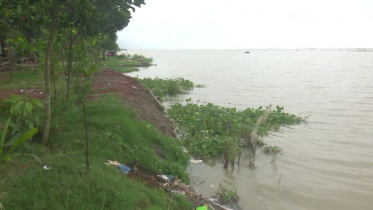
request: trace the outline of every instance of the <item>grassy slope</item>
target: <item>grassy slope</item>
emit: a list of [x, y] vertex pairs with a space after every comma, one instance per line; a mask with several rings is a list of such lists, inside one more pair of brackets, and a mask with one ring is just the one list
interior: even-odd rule
[[139, 67], [148, 67], [152, 65], [152, 58], [147, 58], [142, 56], [136, 55], [135, 55], [131, 57], [132, 58], [119, 56], [115, 57], [111, 57], [111, 59], [110, 60], [106, 59], [104, 63], [104, 65], [111, 68], [123, 73], [127, 73], [135, 71], [139, 71]]
[[[131, 181], [114, 166], [108, 166], [104, 164], [108, 159], [117, 160], [123, 164], [137, 163], [159, 173], [177, 175], [185, 181], [189, 178], [185, 172], [188, 159], [175, 140], [167, 137], [160, 133], [152, 124], [135, 120], [132, 111], [124, 107], [122, 102], [113, 96], [108, 96], [102, 100], [86, 103], [89, 143], [91, 152], [99, 150], [106, 142], [111, 132], [115, 131], [112, 139], [106, 147], [97, 154], [90, 156], [90, 170], [89, 175], [85, 177], [85, 159], [83, 155], [85, 150], [84, 121], [81, 107], [76, 108], [64, 116], [59, 123], [64, 126], [64, 131], [51, 136], [51, 142], [54, 149], [50, 149], [34, 143], [35, 152], [41, 157], [43, 164], [53, 168], [45, 171], [42, 166], [32, 161], [27, 161], [22, 165], [28, 168], [25, 173], [20, 173], [21, 161], [17, 160], [0, 165], [0, 171], [11, 175], [6, 178], [2, 177], [0, 184], [0, 200], [6, 209], [77, 209], [81, 210], [88, 209], [167, 209], [169, 204], [169, 196], [161, 190], [147, 188], [144, 184]], [[170, 209], [191, 209], [192, 205], [181, 197], [174, 198]], [[159, 159], [154, 148], [154, 144], [159, 146], [165, 159]]]

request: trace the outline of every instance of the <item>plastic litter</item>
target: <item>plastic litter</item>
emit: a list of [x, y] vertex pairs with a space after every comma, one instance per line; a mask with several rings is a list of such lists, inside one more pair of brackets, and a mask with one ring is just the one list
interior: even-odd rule
[[132, 169], [127, 166], [123, 165], [120, 165], [118, 166], [120, 170], [121, 170], [123, 174], [126, 174]]
[[185, 195], [185, 192], [184, 191], [172, 190], [171, 189], [171, 193], [180, 195], [182, 195], [180, 194]]
[[215, 198], [209, 198], [205, 200], [211, 201], [210, 202], [224, 210], [234, 210], [225, 206], [220, 205]]
[[184, 146], [182, 146], [183, 151], [186, 153], [188, 153], [188, 152]]
[[201, 206], [196, 208], [196, 210], [209, 210], [208, 206], [206, 204], [205, 206]]
[[169, 177], [170, 182], [172, 182], [174, 178], [173, 174], [172, 176], [171, 174]]
[[47, 170], [52, 168], [45, 165], [43, 168], [43, 169]]
[[193, 163], [202, 163], [204, 161], [200, 160], [196, 160], [192, 159], [193, 160], [189, 160]]
[[157, 177], [161, 178], [165, 181], [168, 182], [169, 181], [169, 177], [168, 177], [165, 175], [157, 175]]
[[104, 163], [107, 165], [114, 165], [116, 166], [123, 165], [117, 161], [107, 160], [108, 163]]

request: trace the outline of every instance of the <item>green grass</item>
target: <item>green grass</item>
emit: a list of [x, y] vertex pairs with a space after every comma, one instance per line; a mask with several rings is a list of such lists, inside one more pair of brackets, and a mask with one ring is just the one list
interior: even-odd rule
[[134, 54], [136, 55], [134, 55], [130, 57], [121, 56], [111, 57], [109, 61], [107, 58], [104, 64], [104, 65], [118, 71], [122, 73], [129, 73], [135, 71], [139, 71], [139, 67], [148, 67], [152, 65], [152, 63], [153, 59], [144, 57], [145, 56]]
[[38, 82], [44, 81], [44, 74], [39, 73], [38, 75], [35, 71], [31, 70], [26, 70], [24, 71], [24, 75], [23, 77], [21, 73], [22, 72], [18, 71], [13, 72], [13, 80], [11, 83], [10, 79], [9, 72], [2, 72], [0, 73], [0, 77], [5, 79], [0, 80], [0, 88], [8, 89], [11, 88], [23, 89], [28, 88], [39, 88], [43, 89], [44, 88], [44, 84], [38, 83], [36, 83], [36, 81], [40, 81]]
[[163, 79], [156, 77], [158, 78], [151, 79], [153, 78], [145, 78], [141, 79], [137, 78], [137, 80], [145, 86], [151, 93], [157, 97], [162, 101], [165, 100], [165, 97], [171, 95], [182, 94], [193, 89], [194, 87], [194, 83], [189, 80], [183, 79], [185, 78], [167, 79]]
[[[52, 135], [50, 139], [53, 150], [36, 143], [32, 146], [45, 165], [52, 168], [46, 171], [37, 162], [21, 157], [0, 165], [1, 176], [0, 187], [0, 199], [5, 209], [116, 209], [167, 209], [170, 197], [161, 190], [150, 189], [141, 183], [132, 181], [125, 176], [114, 166], [108, 166], [104, 164], [107, 160], [116, 160], [126, 165], [139, 164], [147, 169], [161, 174], [176, 175], [184, 181], [188, 182], [189, 178], [184, 169], [188, 163], [188, 158], [175, 140], [160, 133], [155, 126], [147, 122], [136, 121], [133, 111], [123, 106], [123, 102], [114, 96], [107, 96], [101, 100], [93, 102], [86, 102], [89, 145], [91, 153], [100, 149], [107, 141], [111, 133], [115, 131], [112, 139], [105, 148], [98, 153], [89, 157], [90, 169], [88, 176], [85, 175], [85, 158], [84, 153], [85, 149], [84, 120], [81, 107], [76, 107], [58, 119], [63, 131]], [[192, 205], [181, 197], [174, 198], [170, 209], [192, 209]], [[153, 145], [157, 145], [164, 159], [160, 158]]]

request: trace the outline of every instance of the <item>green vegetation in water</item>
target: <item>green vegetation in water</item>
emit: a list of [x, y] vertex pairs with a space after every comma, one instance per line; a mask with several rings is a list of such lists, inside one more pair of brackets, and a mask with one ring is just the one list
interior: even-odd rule
[[263, 148], [263, 152], [266, 154], [276, 154], [282, 150], [277, 146], [266, 146]]
[[207, 85], [198, 84], [196, 85], [195, 86], [195, 87], [200, 88], [205, 88], [206, 86]]
[[182, 94], [187, 92], [188, 91], [193, 90], [194, 86], [194, 83], [189, 80], [179, 77], [181, 78], [171, 79], [162, 79], [157, 77], [153, 79], [151, 78], [145, 78], [141, 79], [137, 78], [137, 80], [141, 83], [154, 95], [161, 101], [165, 100], [165, 97], [171, 95]]
[[220, 185], [219, 189], [216, 195], [219, 201], [219, 203], [226, 204], [230, 204], [232, 208], [234, 204], [238, 206], [237, 201], [238, 203], [239, 197], [236, 191], [234, 191], [234, 192], [225, 188]]
[[139, 67], [147, 67], [152, 66], [153, 59], [144, 57], [145, 56], [135, 54], [134, 56], [129, 55], [125, 56], [125, 55], [114, 56], [109, 59], [106, 59], [105, 63], [104, 65], [110, 68], [118, 71], [122, 73], [128, 73], [136, 71], [139, 71]]
[[[240, 158], [243, 149], [242, 146], [244, 142], [250, 141], [250, 133], [256, 126], [258, 119], [267, 111], [261, 107], [257, 109], [251, 108], [241, 111], [236, 110], [236, 108], [228, 108], [215, 105], [211, 103], [197, 104], [191, 102], [191, 99], [187, 99], [187, 104], [183, 105], [179, 103], [171, 106], [167, 113], [176, 125], [181, 133], [184, 144], [192, 154], [204, 158], [209, 158], [223, 155], [226, 162], [232, 163]], [[267, 135], [270, 130], [278, 131], [281, 125], [286, 125], [299, 124], [305, 120], [300, 117], [283, 112], [284, 107], [276, 106], [276, 109], [269, 112], [268, 120], [258, 125], [256, 132], [259, 136]]]
[[[134, 113], [123, 105], [122, 101], [113, 96], [107, 96], [101, 100], [92, 102], [86, 102], [89, 146], [90, 153], [97, 151], [105, 144], [114, 130], [112, 138], [102, 150], [95, 154], [89, 156], [90, 166], [90, 173], [85, 176], [85, 144], [84, 119], [81, 107], [73, 107], [58, 120], [59, 125], [63, 128], [63, 132], [57, 132], [50, 136], [51, 147], [46, 147], [36, 143], [32, 145], [35, 152], [40, 158], [44, 165], [51, 168], [46, 170], [35, 161], [22, 157], [12, 160], [11, 164], [0, 164], [1, 177], [0, 184], [0, 198], [3, 206], [7, 209], [74, 209], [167, 209], [170, 203], [168, 194], [159, 189], [150, 189], [143, 183], [132, 181], [122, 174], [116, 166], [108, 166], [104, 164], [108, 159], [115, 160], [126, 165], [137, 164], [157, 173], [177, 176], [186, 183], [190, 179], [184, 170], [188, 163], [188, 158], [175, 140], [160, 133], [154, 125], [146, 122], [140, 122], [135, 119]], [[191, 209], [192, 205], [182, 197], [174, 196], [170, 209]], [[20, 147], [14, 151], [22, 153], [24, 148]], [[157, 151], [153, 148], [157, 144]]]

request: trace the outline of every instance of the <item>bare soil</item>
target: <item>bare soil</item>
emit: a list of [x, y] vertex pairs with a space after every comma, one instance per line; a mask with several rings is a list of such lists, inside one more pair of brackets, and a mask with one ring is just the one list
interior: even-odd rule
[[[109, 68], [105, 68], [102, 72], [95, 76], [94, 80], [91, 86], [91, 93], [86, 97], [90, 100], [97, 100], [101, 94], [114, 93], [124, 99], [126, 105], [132, 108], [135, 112], [138, 119], [147, 121], [155, 124], [162, 133], [171, 137], [176, 137], [172, 127], [163, 112], [164, 108], [151, 94], [150, 92], [133, 78], [125, 75]], [[20, 89], [5, 89], [0, 87], [0, 99], [8, 98], [13, 94], [23, 96], [27, 91], [29, 97], [35, 98], [41, 100], [45, 98], [45, 93], [43, 90], [44, 85], [41, 81], [40, 88]]]
[[125, 103], [134, 110], [138, 119], [148, 121], [155, 124], [162, 133], [171, 137], [176, 137], [172, 127], [163, 112], [164, 109], [160, 103], [152, 96], [150, 92], [135, 79], [131, 77], [123, 75], [123, 74], [111, 69], [106, 68], [99, 74], [95, 76], [93, 83], [91, 87], [92, 92], [88, 95], [88, 99], [94, 100], [102, 94], [109, 93], [115, 93], [119, 96], [124, 99]]

